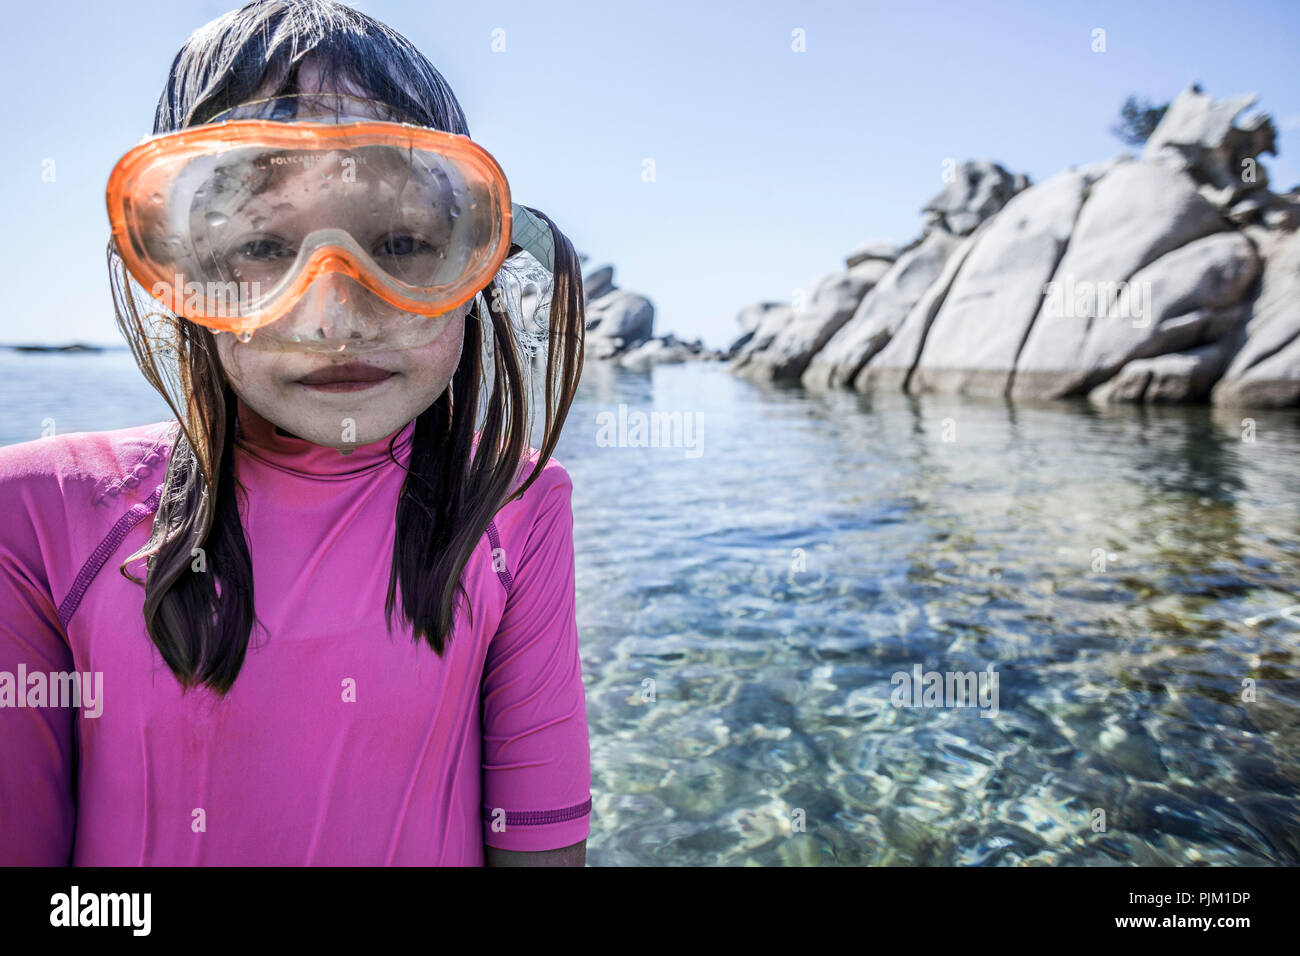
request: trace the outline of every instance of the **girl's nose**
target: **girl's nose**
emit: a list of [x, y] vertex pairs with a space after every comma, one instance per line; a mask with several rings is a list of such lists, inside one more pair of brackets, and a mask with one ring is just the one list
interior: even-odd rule
[[362, 285], [343, 273], [331, 271], [320, 276], [309, 286], [302, 299], [285, 318], [286, 328], [280, 335], [288, 336], [307, 345], [340, 351], [361, 346], [370, 346], [384, 334], [384, 309], [378, 308], [383, 303]]

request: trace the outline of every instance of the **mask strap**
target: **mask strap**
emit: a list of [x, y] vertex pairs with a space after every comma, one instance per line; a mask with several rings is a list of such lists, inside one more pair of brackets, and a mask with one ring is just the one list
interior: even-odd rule
[[548, 273], [554, 274], [554, 239], [549, 226], [525, 207], [512, 202], [512, 244], [518, 246], [528, 252], [544, 266]]

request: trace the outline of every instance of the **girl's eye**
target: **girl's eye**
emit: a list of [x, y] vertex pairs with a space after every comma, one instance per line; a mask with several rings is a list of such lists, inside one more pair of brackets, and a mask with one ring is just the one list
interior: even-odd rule
[[261, 238], [255, 239], [235, 248], [235, 254], [248, 259], [259, 261], [269, 261], [288, 257], [296, 254], [280, 241], [273, 238]]
[[410, 256], [424, 251], [430, 248], [426, 243], [415, 237], [408, 235], [396, 235], [389, 237], [374, 248], [373, 255], [377, 256], [398, 257]]

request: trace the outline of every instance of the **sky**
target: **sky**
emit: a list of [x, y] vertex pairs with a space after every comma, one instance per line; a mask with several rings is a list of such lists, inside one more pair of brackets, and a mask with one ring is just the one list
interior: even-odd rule
[[[657, 2], [363, 0], [353, 5], [408, 37], [447, 79], [467, 115], [471, 134], [505, 169], [514, 200], [545, 211], [594, 264], [612, 263], [618, 286], [647, 295], [656, 305], [656, 329], [720, 348], [736, 336], [735, 314], [754, 301], [789, 301], [871, 238], [909, 242], [920, 232], [922, 206], [941, 189], [944, 160], [991, 159], [1037, 183], [1068, 166], [1104, 159], [1127, 149], [1108, 130], [1128, 94], [1163, 103], [1194, 81], [1217, 98], [1253, 91], [1279, 128], [1279, 157], [1262, 157], [1275, 189], [1300, 185], [1300, 0], [1136, 2]], [[9, 93], [0, 109], [8, 135], [0, 194], [5, 223], [0, 270], [8, 296], [0, 342], [118, 343], [104, 258], [108, 232], [103, 189], [116, 159], [151, 131], [154, 109], [176, 50], [192, 31], [237, 4], [207, 0], [63, 0], [12, 5], [0, 77]], [[1105, 51], [1094, 51], [1096, 30], [1104, 30]]]

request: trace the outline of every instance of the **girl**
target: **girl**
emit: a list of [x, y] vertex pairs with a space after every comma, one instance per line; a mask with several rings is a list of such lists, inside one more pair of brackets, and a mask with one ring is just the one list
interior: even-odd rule
[[[119, 323], [144, 374], [175, 411], [175, 423], [40, 439], [0, 450], [0, 478], [8, 503], [0, 553], [0, 864], [108, 865], [456, 864], [583, 865], [591, 802], [588, 736], [575, 618], [570, 479], [552, 454], [582, 368], [582, 278], [572, 245], [544, 215], [510, 204], [504, 177], [490, 156], [470, 141], [461, 108], [440, 74], [402, 37], [365, 15], [326, 0], [258, 0], [199, 29], [178, 53], [156, 112], [155, 135], [119, 162], [109, 183], [109, 263]], [[531, 450], [527, 351], [503, 261], [526, 247], [552, 271], [541, 450]]]

